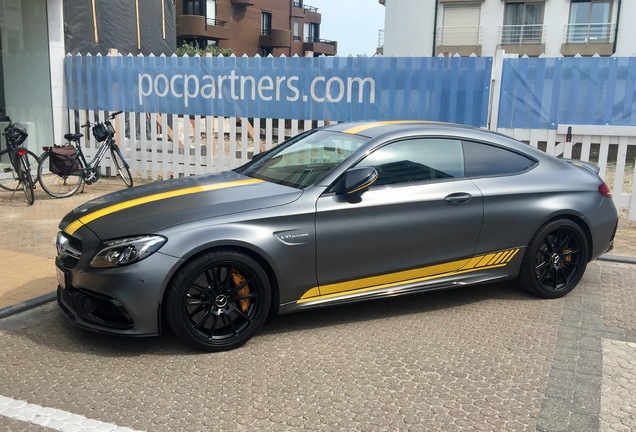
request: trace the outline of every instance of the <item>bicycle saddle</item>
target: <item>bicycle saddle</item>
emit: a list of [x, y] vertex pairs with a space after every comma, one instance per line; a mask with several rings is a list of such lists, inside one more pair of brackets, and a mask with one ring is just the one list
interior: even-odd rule
[[78, 142], [81, 137], [83, 137], [83, 134], [81, 133], [71, 134], [73, 133], [69, 133], [64, 135], [64, 138], [69, 141], [74, 141]]

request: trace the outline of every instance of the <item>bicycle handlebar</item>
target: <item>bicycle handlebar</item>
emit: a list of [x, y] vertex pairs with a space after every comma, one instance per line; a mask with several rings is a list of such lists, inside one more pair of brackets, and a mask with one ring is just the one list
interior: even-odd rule
[[[124, 111], [118, 111], [113, 113], [108, 116], [107, 120], [103, 121], [105, 122], [113, 119], [118, 115], [122, 113]], [[80, 128], [89, 127], [94, 126], [103, 122], [99, 122], [91, 123], [93, 122], [88, 122], [80, 126]]]

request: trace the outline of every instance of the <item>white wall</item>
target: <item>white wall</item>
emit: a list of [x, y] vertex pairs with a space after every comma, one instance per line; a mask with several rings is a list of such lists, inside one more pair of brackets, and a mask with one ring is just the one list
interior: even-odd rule
[[53, 122], [53, 138], [55, 143], [59, 144], [63, 143], [63, 135], [68, 132], [66, 93], [64, 74], [64, 57], [65, 53], [63, 4], [63, 0], [47, 0], [49, 46], [52, 108]]
[[433, 52], [433, 42], [435, 6], [436, 0], [386, 0], [385, 7], [384, 56], [431, 56]]
[[616, 52], [616, 56], [632, 57], [636, 56], [636, 0], [622, 0], [622, 4], [618, 27], [619, 27], [619, 34], [617, 39]]

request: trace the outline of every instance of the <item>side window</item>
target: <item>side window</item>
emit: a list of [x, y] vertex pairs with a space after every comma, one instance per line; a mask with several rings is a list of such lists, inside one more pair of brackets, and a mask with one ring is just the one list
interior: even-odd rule
[[464, 161], [461, 141], [450, 139], [421, 138], [395, 142], [378, 149], [357, 164], [358, 167], [374, 167], [378, 172], [379, 176], [374, 185], [378, 186], [399, 184], [460, 177], [464, 177]]
[[466, 160], [466, 176], [473, 177], [500, 175], [510, 174], [523, 171], [534, 165], [536, 161], [523, 155], [498, 147], [486, 144], [466, 141], [464, 144], [464, 152]]

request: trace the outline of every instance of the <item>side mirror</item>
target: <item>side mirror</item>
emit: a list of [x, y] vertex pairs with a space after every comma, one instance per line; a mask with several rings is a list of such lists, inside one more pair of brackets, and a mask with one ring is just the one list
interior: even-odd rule
[[344, 194], [349, 195], [360, 195], [368, 189], [378, 178], [378, 173], [374, 167], [362, 167], [360, 168], [355, 168], [350, 170], [345, 173], [343, 189]]

